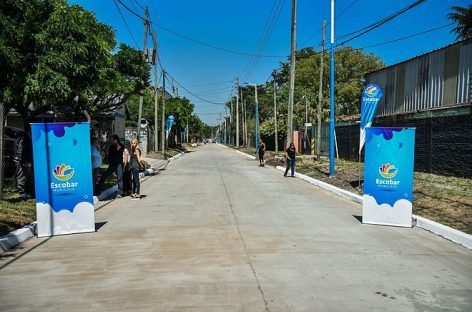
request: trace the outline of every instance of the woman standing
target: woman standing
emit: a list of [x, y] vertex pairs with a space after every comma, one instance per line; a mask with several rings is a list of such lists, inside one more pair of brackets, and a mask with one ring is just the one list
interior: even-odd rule
[[286, 169], [284, 175], [286, 178], [289, 168], [291, 169], [291, 177], [294, 177], [295, 161], [295, 157], [296, 151], [295, 146], [293, 142], [291, 142], [289, 146], [286, 150], [286, 156], [287, 164]]
[[136, 138], [131, 141], [131, 150], [129, 154], [129, 167], [131, 171], [132, 175], [132, 192], [131, 197], [134, 199], [140, 199], [140, 187], [139, 172], [142, 165], [141, 154], [140, 150], [138, 146], [138, 142]]
[[258, 152], [259, 160], [259, 166], [264, 167], [265, 161], [264, 157], [265, 153], [265, 149], [266, 149], [265, 143], [261, 140], [259, 142]]

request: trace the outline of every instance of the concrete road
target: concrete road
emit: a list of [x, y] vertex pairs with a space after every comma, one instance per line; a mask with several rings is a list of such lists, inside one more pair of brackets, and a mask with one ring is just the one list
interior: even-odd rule
[[472, 311], [472, 251], [422, 230], [360, 224], [361, 206], [333, 195], [297, 179], [283, 178], [281, 172], [269, 167], [261, 168], [253, 161], [220, 145], [213, 144], [201, 147], [170, 164], [165, 171], [142, 184], [142, 193], [147, 196], [138, 202], [126, 198], [116, 200], [96, 210], [96, 221], [103, 223], [96, 233], [59, 236], [48, 239], [33, 238], [14, 251], [0, 257], [0, 311], [296, 311]]

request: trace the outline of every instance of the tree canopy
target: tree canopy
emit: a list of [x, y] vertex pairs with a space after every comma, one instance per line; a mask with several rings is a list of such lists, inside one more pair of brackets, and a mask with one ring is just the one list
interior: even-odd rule
[[455, 23], [456, 27], [451, 30], [457, 35], [457, 40], [462, 40], [472, 38], [472, 4], [467, 7], [458, 7], [456, 6], [451, 8], [452, 12], [447, 15], [448, 19]]
[[5, 0], [0, 2], [0, 66], [5, 72], [0, 78], [0, 100], [5, 106], [7, 112], [13, 107], [20, 113], [26, 123], [40, 113], [48, 111], [53, 112], [57, 119], [80, 118], [85, 110], [92, 112], [123, 102], [131, 95], [141, 91], [149, 81], [149, 67], [144, 60], [141, 52], [125, 45], [120, 45], [118, 51], [114, 54], [116, 43], [115, 36], [111, 27], [97, 21], [94, 14], [76, 5], [70, 5], [64, 0], [31, 0], [27, 1]]
[[[378, 57], [372, 54], [368, 54], [361, 50], [349, 46], [337, 49], [335, 55], [335, 109], [336, 116], [350, 116], [360, 113], [360, 97], [363, 86], [361, 79], [366, 73], [377, 70], [385, 66], [384, 62]], [[320, 79], [320, 52], [312, 48], [305, 48], [296, 52], [295, 95], [293, 121], [294, 129], [303, 129], [305, 122], [305, 114], [308, 113], [309, 122], [315, 119], [317, 111], [318, 94]], [[289, 73], [290, 69], [289, 61], [280, 64], [280, 70], [273, 73], [273, 79], [265, 84], [258, 86], [258, 97], [260, 132], [263, 137], [274, 136], [275, 129], [273, 117], [274, 113], [274, 87], [276, 92], [277, 104], [277, 121], [280, 138], [285, 135], [286, 129], [288, 102]], [[329, 121], [329, 92], [330, 70], [329, 53], [324, 53], [323, 58], [324, 66], [323, 77], [323, 95], [321, 116], [323, 121]], [[254, 124], [255, 112], [254, 86], [246, 86], [241, 88], [243, 96], [246, 100], [248, 124]], [[254, 137], [254, 127], [248, 127], [248, 135]], [[230, 101], [226, 105], [230, 109]]]

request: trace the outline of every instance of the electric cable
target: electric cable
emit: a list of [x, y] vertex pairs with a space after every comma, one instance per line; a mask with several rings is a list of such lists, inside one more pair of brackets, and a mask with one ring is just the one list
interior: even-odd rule
[[116, 0], [113, 0], [114, 3], [125, 25], [132, 39], [135, 44], [137, 49], [139, 50], [139, 47], [136, 41], [134, 36], [129, 27], [124, 16], [121, 11], [117, 3], [116, 4]]

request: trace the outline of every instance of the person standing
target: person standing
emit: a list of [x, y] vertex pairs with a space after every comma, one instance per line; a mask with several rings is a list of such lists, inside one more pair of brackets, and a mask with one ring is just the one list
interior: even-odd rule
[[15, 134], [13, 159], [15, 166], [14, 182], [17, 189], [20, 194], [20, 198], [26, 200], [33, 197], [32, 196], [34, 192], [33, 159], [32, 141], [30, 135], [26, 132], [20, 131]]
[[139, 173], [142, 166], [141, 153], [139, 148], [137, 139], [133, 139], [131, 142], [131, 149], [129, 155], [129, 167], [131, 171], [132, 175], [132, 192], [131, 197], [134, 199], [140, 199], [140, 180]]
[[289, 146], [286, 150], [286, 159], [287, 163], [286, 168], [284, 175], [284, 177], [287, 177], [288, 170], [291, 169], [291, 177], [294, 177], [295, 164], [295, 160], [296, 150], [295, 146], [293, 142], [291, 142]]
[[94, 195], [99, 195], [96, 192], [98, 176], [100, 169], [102, 165], [102, 158], [100, 146], [100, 142], [98, 138], [94, 137], [91, 141], [91, 147], [92, 167], [93, 187]]
[[265, 151], [266, 147], [264, 142], [261, 139], [259, 142], [258, 154], [259, 158], [259, 166], [264, 167], [265, 160], [264, 159]]
[[129, 167], [130, 163], [130, 157], [131, 145], [130, 141], [125, 141], [125, 146], [123, 156], [123, 191], [124, 195], [131, 195], [132, 193], [132, 188], [131, 171]]
[[121, 198], [123, 193], [123, 159], [124, 145], [120, 141], [118, 135], [112, 135], [110, 138], [108, 152], [108, 159], [109, 165], [107, 169], [103, 174], [97, 187], [97, 192], [98, 194], [101, 190], [105, 181], [115, 172], [117, 180], [118, 188], [118, 193], [117, 198]]

